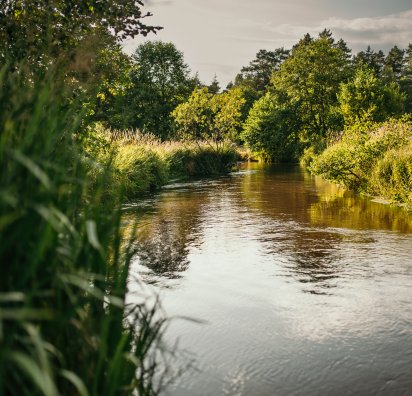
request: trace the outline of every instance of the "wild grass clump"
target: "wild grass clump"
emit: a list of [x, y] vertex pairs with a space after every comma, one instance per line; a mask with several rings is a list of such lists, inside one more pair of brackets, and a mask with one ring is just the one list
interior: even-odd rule
[[167, 164], [161, 156], [155, 150], [134, 144], [126, 144], [118, 147], [113, 163], [115, 171], [115, 178], [126, 198], [132, 198], [147, 192], [156, 190], [166, 183], [168, 179], [168, 169]]
[[412, 204], [412, 142], [406, 146], [396, 149], [389, 150], [380, 160], [378, 160], [371, 176], [370, 184], [370, 188], [374, 195], [387, 197], [393, 201]]
[[[120, 196], [114, 196], [109, 207], [102, 206], [102, 198], [113, 171], [110, 167], [113, 153], [94, 146], [88, 146], [81, 123], [82, 115], [75, 103], [68, 105], [62, 97], [59, 87], [54, 87], [52, 76], [48, 82], [24, 81], [17, 72], [11, 75], [0, 74], [0, 255], [1, 268], [0, 287], [0, 395], [83, 395], [156, 394], [153, 378], [157, 374], [161, 335], [165, 320], [155, 318], [157, 311], [143, 303], [128, 307], [125, 302], [130, 262], [133, 252], [133, 234], [129, 242], [124, 240], [120, 227]], [[96, 172], [98, 155], [103, 155], [98, 172]]]
[[386, 122], [356, 125], [346, 130], [342, 140], [330, 146], [322, 153], [314, 158], [309, 168], [314, 173], [352, 189], [368, 194], [377, 195], [403, 202], [410, 202], [411, 197], [409, 193], [410, 186], [409, 169], [412, 135], [412, 122], [409, 116], [401, 119], [391, 119]]
[[89, 163], [89, 176], [94, 180], [104, 169], [109, 168], [107, 187], [105, 193], [109, 195], [121, 191], [126, 199], [132, 199], [140, 196], [145, 193], [157, 190], [171, 180], [184, 180], [192, 178], [215, 176], [229, 172], [240, 157], [235, 147], [229, 144], [221, 144], [218, 148], [210, 145], [206, 142], [162, 141], [152, 135], [143, 134], [138, 131], [112, 131], [104, 128], [100, 124], [96, 124], [88, 134], [85, 142], [87, 155]]
[[205, 144], [200, 146], [182, 147], [168, 151], [165, 156], [168, 165], [171, 178], [186, 179], [196, 177], [203, 177], [214, 176], [226, 173], [230, 170], [239, 158], [235, 149], [229, 146], [226, 146], [218, 151], [213, 148], [209, 147]]

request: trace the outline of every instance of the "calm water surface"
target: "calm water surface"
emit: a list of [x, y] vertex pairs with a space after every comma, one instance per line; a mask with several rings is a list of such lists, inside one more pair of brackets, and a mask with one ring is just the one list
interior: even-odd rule
[[[129, 208], [126, 213], [126, 221], [139, 220], [139, 253], [133, 264], [133, 275], [145, 279], [159, 292], [167, 316], [185, 316], [201, 320], [202, 324], [182, 319], [173, 319], [166, 334], [169, 343], [179, 339], [179, 348], [196, 360], [197, 371], [187, 370], [164, 394], [176, 396], [197, 395], [412, 395], [412, 214], [355, 196], [291, 166], [244, 170], [220, 179], [171, 185], [156, 196]], [[131, 302], [135, 283], [131, 280]]]

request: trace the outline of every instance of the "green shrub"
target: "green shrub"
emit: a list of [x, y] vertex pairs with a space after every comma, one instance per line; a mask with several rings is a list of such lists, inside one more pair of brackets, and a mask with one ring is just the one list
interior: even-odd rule
[[376, 195], [387, 197], [395, 201], [408, 203], [412, 204], [412, 143], [399, 149], [394, 149], [387, 152], [384, 157], [378, 160], [372, 175], [370, 185], [371, 190]]
[[241, 135], [241, 137], [249, 148], [266, 162], [288, 162], [297, 160], [299, 147], [295, 131], [297, 126], [290, 122], [293, 118], [291, 109], [281, 109], [278, 105], [273, 95], [267, 93], [266, 95], [255, 102], [244, 125], [244, 129]]
[[407, 189], [408, 165], [410, 149], [410, 143], [412, 139], [412, 123], [409, 117], [405, 117], [399, 120], [394, 119], [378, 124], [372, 124], [356, 125], [345, 131], [342, 141], [332, 145], [321, 154], [315, 157], [309, 168], [314, 173], [320, 175], [326, 179], [339, 183], [347, 187], [370, 194], [381, 194], [386, 197], [394, 198], [397, 193], [400, 200], [407, 200], [408, 193]]

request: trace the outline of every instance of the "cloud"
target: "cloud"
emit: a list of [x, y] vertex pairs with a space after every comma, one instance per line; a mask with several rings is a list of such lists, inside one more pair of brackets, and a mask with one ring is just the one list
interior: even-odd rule
[[[245, 27], [252, 29], [256, 32], [261, 31], [258, 35], [277, 34], [272, 41], [278, 43], [282, 41], [285, 43], [290, 43], [292, 39], [295, 42], [305, 34], [308, 33], [315, 35], [325, 28], [330, 29], [336, 38], [342, 38], [347, 41], [350, 47], [357, 51], [364, 48], [368, 45], [381, 49], [388, 49], [395, 44], [402, 47], [406, 47], [412, 40], [412, 10], [378, 17], [369, 17], [348, 19], [331, 17], [313, 25], [304, 25], [282, 24], [276, 25], [272, 23], [260, 24], [253, 21], [242, 21]], [[267, 37], [257, 38], [246, 37], [245, 41], [255, 40], [270, 41]]]
[[151, 6], [169, 6], [173, 4], [173, 1], [171, 0], [144, 0], [144, 5]]

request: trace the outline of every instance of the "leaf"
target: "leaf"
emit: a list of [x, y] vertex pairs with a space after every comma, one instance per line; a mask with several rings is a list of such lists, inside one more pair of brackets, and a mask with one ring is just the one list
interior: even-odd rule
[[48, 176], [34, 161], [23, 154], [15, 150], [14, 155], [15, 159], [28, 169], [32, 175], [40, 181], [40, 182], [46, 189], [51, 190], [52, 186], [52, 184]]
[[81, 379], [74, 373], [67, 370], [61, 370], [60, 375], [66, 379], [75, 387], [77, 391], [80, 396], [89, 396], [89, 392], [88, 392], [86, 387]]
[[29, 356], [19, 352], [14, 352], [10, 358], [18, 367], [30, 377], [33, 382], [42, 393], [46, 396], [57, 396], [58, 394], [57, 390], [51, 377], [48, 373], [41, 369], [41, 367]]
[[94, 220], [87, 220], [86, 223], [86, 230], [89, 243], [97, 250], [101, 251], [102, 249], [98, 239], [96, 223]]

